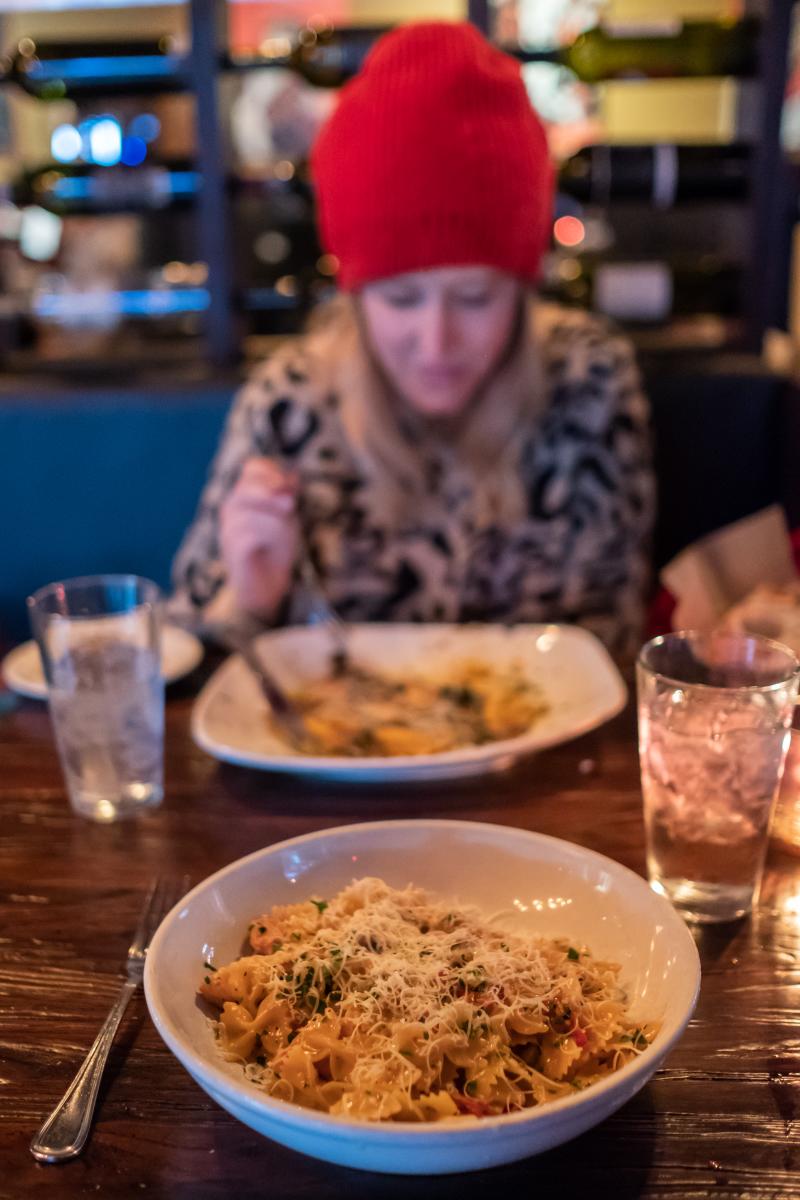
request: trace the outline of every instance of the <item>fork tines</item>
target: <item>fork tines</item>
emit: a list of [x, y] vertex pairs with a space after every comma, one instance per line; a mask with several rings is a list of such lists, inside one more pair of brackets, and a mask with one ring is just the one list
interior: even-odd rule
[[190, 880], [188, 874], [179, 879], [160, 876], [153, 879], [148, 889], [135, 932], [128, 951], [129, 958], [143, 956], [153, 935], [163, 919], [190, 887]]

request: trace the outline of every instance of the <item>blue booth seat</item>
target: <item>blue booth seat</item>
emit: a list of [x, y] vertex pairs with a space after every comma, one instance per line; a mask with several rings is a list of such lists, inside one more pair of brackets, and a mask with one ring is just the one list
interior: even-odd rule
[[59, 578], [101, 572], [132, 572], [148, 576], [167, 588], [172, 556], [193, 514], [234, 390], [234, 383], [191, 387], [182, 391], [89, 389], [82, 393], [25, 393], [0, 394], [0, 644], [8, 645], [30, 636], [24, 598], [40, 585]]

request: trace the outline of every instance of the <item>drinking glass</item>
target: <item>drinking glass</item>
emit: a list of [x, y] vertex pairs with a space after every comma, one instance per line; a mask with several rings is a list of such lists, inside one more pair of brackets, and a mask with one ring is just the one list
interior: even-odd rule
[[798, 685], [800, 665], [790, 649], [764, 637], [728, 632], [680, 632], [653, 639], [642, 648], [637, 664], [639, 746], [650, 886], [669, 898], [687, 919], [702, 922], [730, 921], [746, 914], [755, 902], [765, 859], [771, 809], [782, 777]]
[[155, 583], [134, 575], [104, 575], [72, 579], [47, 585], [27, 599], [31, 623], [39, 647], [48, 688], [51, 718], [71, 804], [77, 814], [102, 822], [111, 822], [159, 804], [163, 796], [164, 685], [160, 665], [160, 591]]

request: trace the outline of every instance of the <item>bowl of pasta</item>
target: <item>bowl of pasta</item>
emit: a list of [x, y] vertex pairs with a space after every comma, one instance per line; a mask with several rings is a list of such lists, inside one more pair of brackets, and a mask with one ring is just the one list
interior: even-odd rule
[[151, 1016], [164, 1042], [207, 1094], [244, 1124], [283, 1145], [336, 1164], [382, 1172], [430, 1174], [476, 1170], [521, 1159], [571, 1139], [609, 1116], [644, 1086], [686, 1028], [699, 992], [700, 970], [696, 946], [681, 917], [634, 872], [583, 847], [529, 831], [473, 822], [430, 819], [376, 822], [335, 828], [269, 846], [227, 866], [193, 889], [163, 921], [147, 955], [144, 987]]
[[522, 757], [585, 734], [620, 712], [628, 699], [624, 681], [606, 649], [594, 635], [578, 626], [521, 624], [511, 627], [488, 624], [384, 624], [375, 622], [348, 626], [348, 669], [340, 673], [332, 669], [331, 638], [323, 626], [291, 627], [269, 631], [256, 638], [255, 649], [302, 715], [306, 736], [295, 742], [272, 716], [256, 679], [239, 655], [231, 655], [214, 673], [197, 698], [192, 715], [192, 735], [199, 746], [214, 757], [242, 766], [360, 783], [405, 782], [472, 776], [505, 770]]

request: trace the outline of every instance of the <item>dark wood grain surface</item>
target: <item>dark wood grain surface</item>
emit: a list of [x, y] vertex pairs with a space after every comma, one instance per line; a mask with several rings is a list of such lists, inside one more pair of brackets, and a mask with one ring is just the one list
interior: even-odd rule
[[687, 1033], [652, 1082], [620, 1112], [576, 1141], [525, 1162], [487, 1172], [436, 1178], [380, 1176], [327, 1165], [283, 1149], [239, 1124], [206, 1097], [162, 1044], [150, 1022], [141, 993], [135, 997], [115, 1043], [90, 1142], [82, 1157], [60, 1166], [39, 1166], [28, 1153], [29, 1138], [66, 1087], [98, 1030], [120, 982], [120, 967], [147, 881], [157, 872], [190, 872], [195, 881], [253, 849], [322, 827], [383, 817], [446, 816], [502, 823], [560, 836], [611, 856], [642, 873], [644, 866], [641, 804], [632, 711], [578, 741], [546, 752], [497, 778], [412, 787], [322, 785], [218, 764], [193, 746], [188, 730], [191, 705], [201, 672], [169, 694], [166, 751], [167, 797], [161, 809], [132, 822], [107, 827], [86, 822], [70, 813], [44, 706], [0, 695], [0, 1198], [77, 1197], [273, 1198], [394, 1197], [410, 1200], [482, 1197], [547, 1197], [800, 1198], [800, 858], [772, 847], [759, 908], [749, 920], [698, 935], [703, 965], [701, 1001]]

